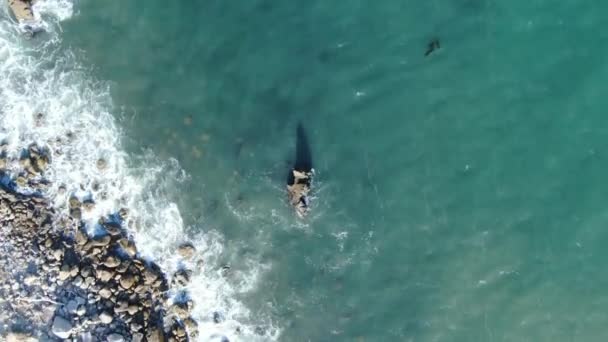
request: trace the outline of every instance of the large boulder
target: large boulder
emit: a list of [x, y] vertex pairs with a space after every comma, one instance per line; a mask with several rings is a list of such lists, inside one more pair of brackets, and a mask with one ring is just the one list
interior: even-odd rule
[[55, 316], [55, 318], [53, 322], [52, 329], [53, 334], [60, 338], [65, 339], [69, 338], [72, 332], [72, 326], [71, 322], [64, 318], [60, 316]]

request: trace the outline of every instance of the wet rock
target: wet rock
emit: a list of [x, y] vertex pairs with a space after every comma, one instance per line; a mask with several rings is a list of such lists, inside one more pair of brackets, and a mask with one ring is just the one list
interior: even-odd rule
[[121, 287], [122, 287], [125, 289], [129, 289], [132, 287], [136, 280], [133, 276], [129, 274], [126, 274], [121, 277], [120, 282]]
[[111, 237], [108, 235], [105, 235], [101, 236], [97, 236], [95, 237], [91, 240], [92, 246], [99, 247], [103, 247], [107, 246], [110, 242], [111, 241]]
[[81, 271], [80, 269], [80, 275], [86, 280], [91, 275], [93, 270], [91, 266], [84, 266], [86, 267], [82, 267]]
[[130, 257], [134, 257], [137, 253], [137, 250], [134, 243], [125, 238], [121, 238], [118, 242], [121, 247]]
[[188, 242], [184, 243], [182, 243], [178, 248], [177, 250], [178, 254], [184, 258], [185, 259], [191, 259], [196, 251], [194, 245]]
[[30, 164], [36, 173], [40, 173], [44, 172], [48, 165], [49, 161], [48, 154], [43, 150], [34, 145], [29, 146]]
[[103, 311], [99, 316], [100, 322], [103, 324], [110, 324], [113, 320], [113, 316], [106, 311]]
[[121, 273], [121, 274], [126, 272], [129, 268], [129, 266], [130, 266], [128, 261], [124, 261], [126, 262], [122, 262], [116, 269], [116, 272]]
[[66, 306], [67, 311], [70, 313], [76, 313], [76, 312], [78, 308], [78, 303], [74, 300], [70, 300]]
[[133, 333], [132, 336], [132, 342], [142, 342], [144, 338], [144, 335], [141, 333]]
[[66, 339], [69, 338], [72, 332], [72, 326], [71, 322], [60, 316], [55, 316], [52, 327], [52, 333], [56, 336], [60, 338]]
[[154, 327], [149, 330], [149, 331], [146, 336], [148, 342], [165, 342], [167, 341], [163, 333], [159, 328], [155, 327]]
[[146, 284], [149, 285], [153, 284], [158, 278], [158, 274], [150, 269], [146, 268], [144, 272], [144, 276]]
[[10, 332], [6, 337], [6, 342], [36, 342], [39, 340], [35, 338], [29, 333], [21, 332], [20, 332]]
[[69, 207], [72, 208], [79, 208], [81, 207], [81, 203], [80, 201], [77, 197], [73, 196], [69, 198]]
[[112, 295], [112, 293], [110, 289], [106, 287], [103, 287], [99, 292], [100, 297], [106, 299], [110, 298]]
[[97, 278], [103, 282], [107, 282], [112, 278], [114, 274], [111, 270], [103, 268], [100, 268], [96, 270], [96, 274]]
[[114, 333], [107, 336], [107, 342], [124, 342], [125, 340], [123, 336], [115, 333]]
[[85, 211], [89, 212], [93, 210], [95, 206], [95, 202], [91, 200], [87, 200], [83, 202], [83, 207]]
[[96, 163], [96, 165], [99, 170], [103, 170], [106, 169], [107, 165], [107, 161], [105, 159], [101, 158], [99, 158]]
[[82, 217], [82, 210], [79, 208], [74, 208], [70, 209], [70, 216], [77, 220], [80, 220]]
[[72, 283], [74, 283], [72, 284], [78, 287], [81, 287], [84, 283], [84, 281], [82, 277], [78, 276], [76, 277], [75, 277]]
[[[35, 18], [32, 9], [32, 5], [30, 1], [20, 0], [9, 0], [8, 4], [13, 14], [18, 21], [25, 22], [30, 22], [35, 20]], [[29, 33], [32, 34], [34, 33]]]
[[190, 313], [189, 314], [189, 309], [186, 303], [180, 302], [176, 302], [178, 303], [174, 303], [171, 307], [171, 311], [181, 319], [184, 319], [188, 317]]
[[189, 283], [192, 273], [192, 271], [184, 269], [179, 269], [173, 276], [173, 283], [178, 285], [181, 286], [185, 286]]
[[216, 311], [216, 312], [213, 313], [213, 319], [214, 323], [218, 324], [224, 321], [224, 317], [221, 313]]
[[63, 281], [67, 280], [70, 276], [70, 270], [68, 266], [63, 266], [60, 271], [58, 277], [59, 280]]
[[185, 327], [184, 327], [181, 325], [177, 325], [173, 330], [173, 332], [176, 336], [181, 337], [182, 337], [186, 336], [186, 332]]
[[63, 249], [59, 248], [56, 249], [52, 251], [53, 255], [53, 256], [55, 260], [60, 261], [63, 256], [64, 252]]
[[76, 314], [79, 316], [83, 316], [86, 312], [86, 307], [83, 305], [79, 305], [78, 309], [76, 310]]
[[266, 333], [266, 329], [260, 326], [256, 326], [256, 328], [254, 330], [255, 333], [260, 336], [264, 336]]
[[197, 335], [198, 331], [198, 325], [196, 321], [191, 317], [188, 317], [183, 320], [184, 324], [190, 336], [190, 337], [194, 337]]
[[112, 255], [110, 255], [104, 260], [103, 265], [104, 265], [109, 268], [115, 268], [121, 264], [120, 260], [116, 257]]
[[36, 285], [39, 284], [39, 278], [33, 275], [31, 275], [24, 278], [24, 284], [28, 286]]
[[15, 181], [18, 186], [21, 187], [25, 187], [27, 184], [27, 179], [25, 177], [20, 175], [20, 176], [17, 177]]
[[78, 229], [75, 234], [75, 238], [76, 244], [80, 246], [84, 246], [88, 241], [88, 237], [87, 233], [82, 230], [83, 229]]
[[136, 305], [129, 305], [127, 311], [131, 316], [135, 315], [139, 310], [139, 307]]
[[82, 342], [96, 342], [96, 339], [94, 339], [92, 334], [90, 333], [92, 332], [85, 332], [80, 334], [80, 337], [79, 341]]
[[129, 210], [128, 209], [123, 207], [124, 208], [120, 208], [118, 213], [120, 218], [124, 221], [125, 220], [127, 219], [129, 212]]

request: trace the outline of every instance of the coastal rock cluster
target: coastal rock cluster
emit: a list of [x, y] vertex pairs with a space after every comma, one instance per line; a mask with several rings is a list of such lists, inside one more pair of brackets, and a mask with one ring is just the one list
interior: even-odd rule
[[[148, 341], [152, 342], [173, 341], [186, 341], [198, 335], [196, 322], [190, 315], [194, 303], [182, 289], [191, 280], [191, 270], [179, 269], [169, 281], [158, 265], [141, 257], [133, 240], [122, 225], [129, 213], [126, 208], [100, 219], [93, 227], [82, 220], [82, 211], [89, 210], [96, 204], [93, 199], [81, 200], [75, 196], [70, 197], [67, 210], [57, 210], [44, 194], [49, 183], [43, 176], [51, 161], [48, 152], [42, 147], [33, 144], [23, 151], [19, 158], [9, 159], [4, 146], [0, 146], [0, 341]], [[193, 245], [185, 243], [176, 252], [184, 259], [190, 259], [196, 251]], [[179, 294], [169, 299], [169, 290]]]

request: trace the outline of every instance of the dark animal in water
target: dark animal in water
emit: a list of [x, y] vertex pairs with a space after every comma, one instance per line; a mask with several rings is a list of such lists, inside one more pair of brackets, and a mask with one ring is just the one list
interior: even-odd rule
[[312, 164], [312, 158], [309, 144], [302, 124], [300, 123], [297, 128], [296, 157], [294, 165], [288, 176], [287, 183], [287, 187], [290, 203], [295, 209], [298, 216], [302, 217], [309, 211], [309, 193], [311, 188], [314, 171]]
[[425, 53], [425, 57], [428, 56], [436, 50], [441, 48], [440, 44], [439, 39], [435, 38], [428, 43], [427, 49]]

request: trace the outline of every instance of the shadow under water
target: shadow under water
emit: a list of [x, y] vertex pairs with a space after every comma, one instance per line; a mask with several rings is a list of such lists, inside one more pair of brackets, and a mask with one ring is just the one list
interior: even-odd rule
[[[296, 152], [295, 160], [293, 166], [293, 170], [309, 173], [313, 168], [312, 161], [312, 157], [310, 147], [306, 133], [302, 124], [298, 123], [297, 129]], [[287, 184], [294, 184], [294, 175], [291, 169], [288, 174]]]

